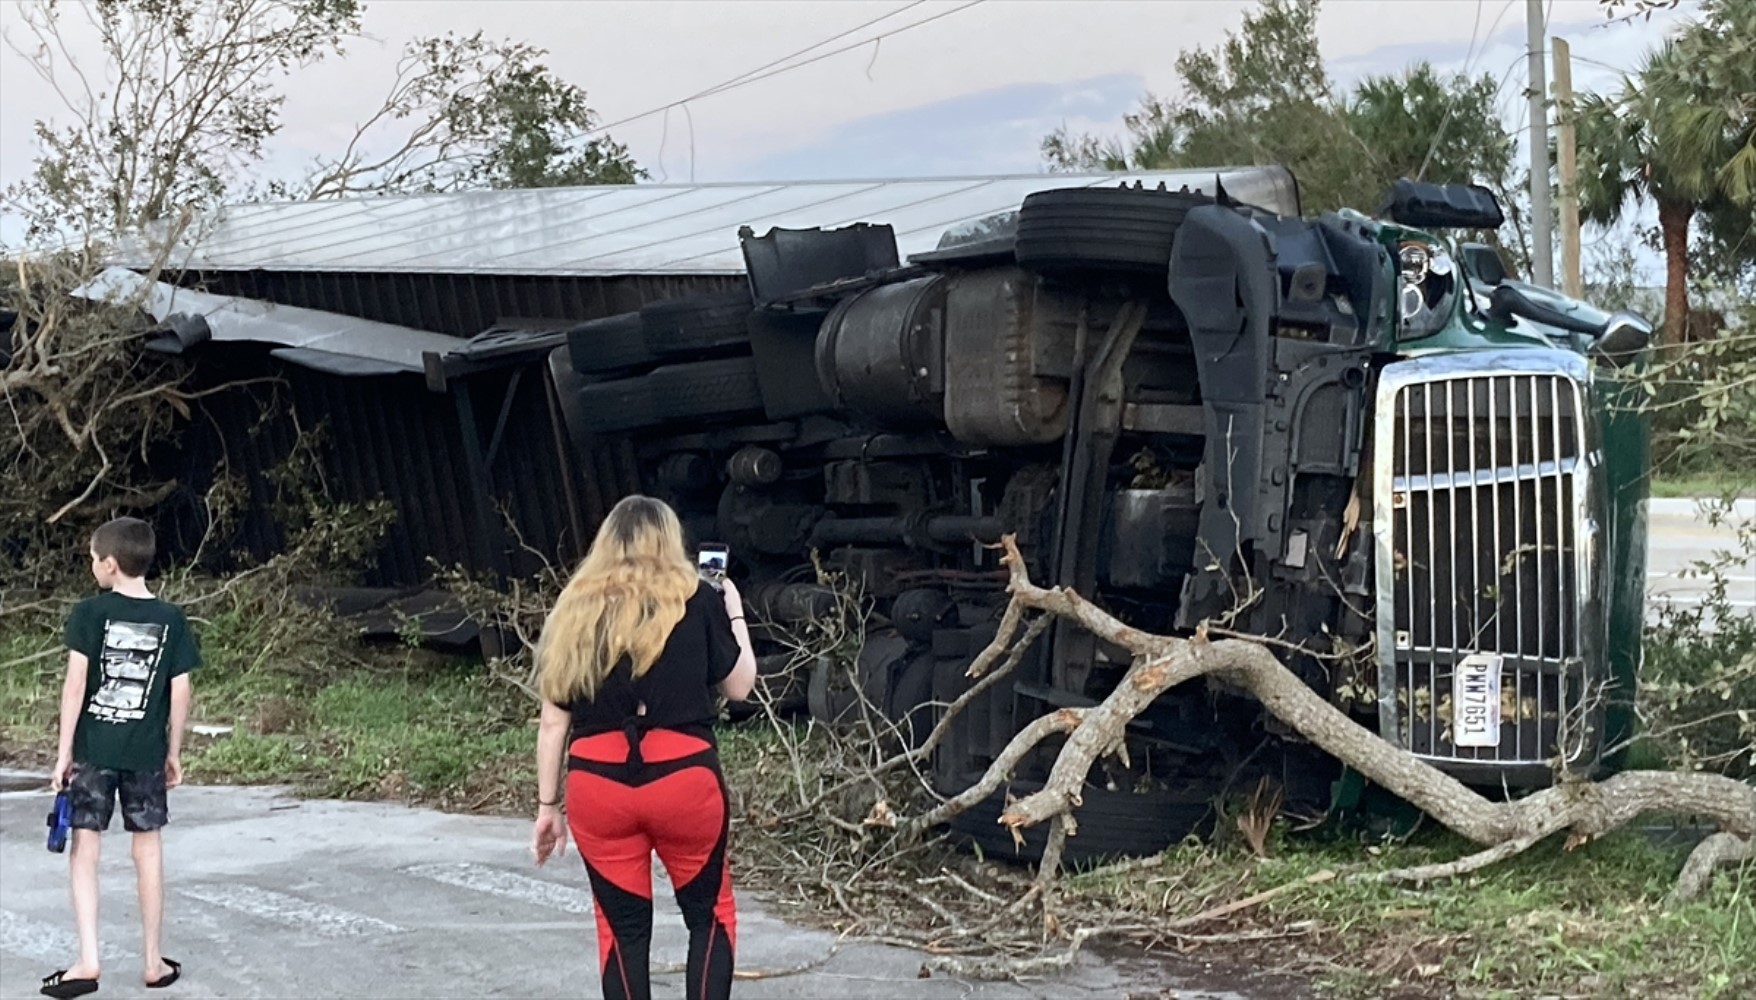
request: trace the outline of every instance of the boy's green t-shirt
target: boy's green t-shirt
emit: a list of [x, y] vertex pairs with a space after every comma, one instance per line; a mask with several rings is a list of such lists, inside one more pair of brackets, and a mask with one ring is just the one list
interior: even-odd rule
[[170, 679], [198, 667], [201, 658], [193, 632], [181, 608], [156, 598], [135, 598], [108, 592], [84, 600], [72, 610], [64, 629], [67, 649], [85, 654], [88, 661], [86, 694], [75, 733], [73, 757], [76, 762], [103, 768], [149, 772], [164, 769], [169, 747]]

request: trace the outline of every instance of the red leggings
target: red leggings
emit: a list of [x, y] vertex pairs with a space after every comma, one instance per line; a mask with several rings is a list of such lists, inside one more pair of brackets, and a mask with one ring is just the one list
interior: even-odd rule
[[649, 958], [653, 913], [652, 856], [655, 851], [667, 869], [690, 936], [685, 993], [690, 1000], [719, 1000], [730, 996], [736, 928], [734, 901], [726, 853], [729, 818], [726, 791], [714, 746], [702, 738], [659, 728], [632, 736], [613, 731], [571, 742], [566, 804], [570, 830], [586, 864], [594, 894], [603, 992], [606, 1000], [645, 1000], [650, 997]]

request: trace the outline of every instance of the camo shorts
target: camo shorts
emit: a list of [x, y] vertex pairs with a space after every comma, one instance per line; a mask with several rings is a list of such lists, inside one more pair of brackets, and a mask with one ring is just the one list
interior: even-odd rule
[[83, 764], [75, 764], [68, 788], [73, 828], [102, 832], [110, 826], [116, 802], [120, 799], [124, 829], [134, 833], [154, 831], [163, 828], [168, 822], [166, 777], [163, 770], [139, 771], [105, 769]]

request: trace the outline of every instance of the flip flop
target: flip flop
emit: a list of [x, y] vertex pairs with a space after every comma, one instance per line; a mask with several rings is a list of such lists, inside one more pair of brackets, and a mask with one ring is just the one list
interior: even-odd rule
[[168, 958], [161, 958], [162, 962], [172, 970], [169, 974], [159, 979], [146, 983], [148, 989], [159, 989], [171, 986], [180, 979], [181, 969], [180, 963]]
[[69, 1000], [96, 992], [100, 983], [95, 979], [66, 978], [67, 969], [57, 971], [50, 976], [43, 979], [40, 992], [44, 995], [62, 1000]]

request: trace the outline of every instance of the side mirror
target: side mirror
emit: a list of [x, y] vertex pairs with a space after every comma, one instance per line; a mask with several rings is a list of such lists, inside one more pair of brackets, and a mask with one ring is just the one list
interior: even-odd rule
[[1517, 316], [1572, 333], [1596, 337], [1604, 327], [1591, 319], [1570, 314], [1528, 293], [1526, 289], [1541, 294], [1542, 290], [1529, 286], [1522, 288], [1509, 283], [1495, 286], [1490, 297], [1489, 315], [1508, 324]]
[[1624, 367], [1637, 359], [1650, 343], [1653, 329], [1650, 323], [1638, 314], [1620, 312], [1613, 315], [1605, 327], [1604, 333], [1592, 343], [1590, 350], [1593, 357], [1617, 368]]

